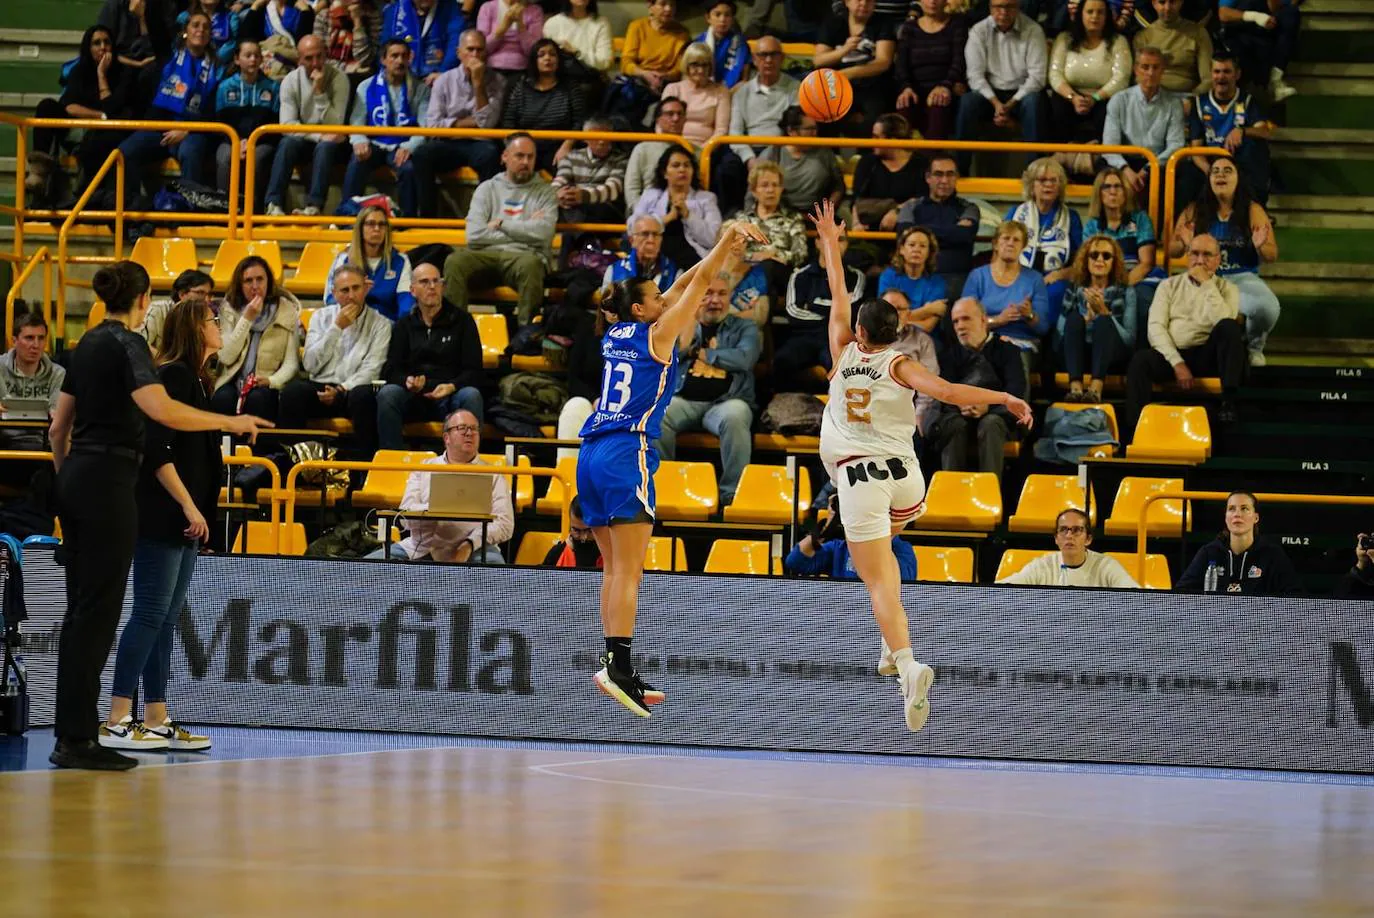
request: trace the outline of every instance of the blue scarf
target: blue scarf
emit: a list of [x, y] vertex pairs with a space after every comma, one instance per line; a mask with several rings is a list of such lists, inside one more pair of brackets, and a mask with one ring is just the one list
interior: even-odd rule
[[214, 56], [208, 52], [198, 61], [183, 47], [177, 51], [165, 66], [153, 103], [155, 107], [179, 115], [197, 115], [209, 110], [210, 105], [205, 103], [213, 100], [218, 80], [218, 72]]
[[713, 51], [713, 70], [715, 79], [728, 88], [732, 88], [740, 82], [751, 60], [748, 46], [741, 32], [736, 29], [731, 31], [723, 40], [714, 40], [711, 31], [707, 28], [696, 40], [711, 47]]
[[[630, 254], [612, 265], [612, 283], [618, 283], [639, 276], [640, 272], [637, 255], [637, 251], [632, 248]], [[673, 261], [661, 252], [657, 261], [658, 272], [652, 276], [660, 290], [666, 291], [676, 280], [681, 273]]]
[[1043, 227], [1041, 215], [1034, 202], [1023, 202], [1015, 210], [1011, 219], [1026, 227], [1028, 241], [1019, 261], [1023, 266], [1034, 267], [1037, 251], [1044, 253], [1043, 270], [1047, 272], [1061, 269], [1069, 262], [1071, 241], [1069, 208], [1062, 203], [1056, 210], [1048, 227]]
[[[408, 91], [409, 76], [400, 84], [400, 111], [394, 111], [385, 72], [381, 72], [369, 79], [366, 84], [365, 98], [367, 105], [367, 124], [374, 126], [401, 127], [418, 125], [416, 117], [412, 114]], [[399, 146], [410, 138], [406, 136], [396, 135], [394, 136], [376, 136], [369, 138], [373, 144], [386, 149], [392, 149]]]
[[211, 15], [211, 36], [212, 42], [217, 48], [233, 38], [233, 14], [226, 10], [221, 10]]
[[414, 5], [414, 0], [396, 0], [389, 8], [390, 16], [384, 27], [384, 34], [403, 40], [410, 46], [412, 58], [412, 70], [419, 75], [438, 71], [443, 62], [446, 51], [444, 41], [445, 30], [440, 28], [441, 4], [437, 2], [430, 12], [433, 18], [428, 34], [423, 31], [423, 23]]

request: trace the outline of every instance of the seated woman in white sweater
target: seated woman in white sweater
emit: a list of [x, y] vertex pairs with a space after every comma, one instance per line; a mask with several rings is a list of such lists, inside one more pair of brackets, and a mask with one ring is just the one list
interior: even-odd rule
[[1117, 560], [1087, 549], [1092, 541], [1091, 523], [1084, 511], [1074, 508], [1067, 508], [1056, 517], [1055, 538], [1059, 551], [1043, 555], [1008, 577], [998, 580], [999, 584], [1075, 587], [1140, 589], [1139, 585]]

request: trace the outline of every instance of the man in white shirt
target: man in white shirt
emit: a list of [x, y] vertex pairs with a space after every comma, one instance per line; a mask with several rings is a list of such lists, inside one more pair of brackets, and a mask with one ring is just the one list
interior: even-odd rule
[[[970, 90], [961, 97], [956, 118], [956, 140], [977, 140], [980, 125], [990, 119], [999, 129], [1008, 126], [1014, 117], [1020, 121], [1024, 142], [1041, 141], [1044, 116], [1043, 92], [1048, 78], [1048, 53], [1045, 32], [1035, 21], [1020, 13], [1016, 0], [990, 0], [989, 17], [971, 28], [965, 50], [967, 78]], [[958, 153], [959, 170], [964, 174], [970, 174], [972, 154], [969, 150]]]
[[[733, 90], [729, 133], [733, 135], [777, 137], [781, 135], [780, 123], [784, 111], [797, 100], [799, 81], [781, 70], [783, 55], [782, 46], [776, 37], [766, 36], [758, 40], [753, 58], [757, 74]], [[766, 147], [739, 144], [717, 151], [713, 164], [712, 188], [718, 195], [723, 213], [732, 213], [742, 208], [747, 188], [747, 171]]]
[[[323, 42], [312, 34], [302, 38], [297, 44], [299, 63], [282, 81], [280, 101], [280, 124], [340, 125], [345, 123], [350, 93], [348, 77], [327, 59]], [[294, 213], [313, 216], [320, 213], [328, 193], [330, 175], [333, 165], [343, 157], [345, 134], [289, 134], [283, 135], [276, 151], [266, 194], [267, 215], [280, 217], [286, 213], [284, 203], [288, 184], [296, 167], [307, 160], [311, 162], [305, 208], [294, 209]]]
[[1091, 524], [1085, 512], [1076, 508], [1067, 508], [1057, 515], [1055, 527], [1055, 540], [1059, 550], [1037, 558], [1015, 573], [996, 582], [1003, 584], [1072, 587], [1139, 589], [1139, 585], [1118, 561], [1105, 555], [1089, 550], [1092, 540]]

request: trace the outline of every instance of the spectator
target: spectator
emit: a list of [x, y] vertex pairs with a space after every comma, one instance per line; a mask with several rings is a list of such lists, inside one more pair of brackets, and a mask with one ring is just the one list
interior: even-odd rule
[[1374, 545], [1374, 536], [1361, 532], [1357, 537], [1355, 552], [1356, 556], [1356, 563], [1337, 584], [1334, 591], [1335, 596], [1345, 598], [1374, 598], [1374, 559], [1370, 558]]
[[1266, 75], [1269, 95], [1275, 104], [1283, 102], [1298, 91], [1284, 80], [1285, 72], [1295, 52], [1300, 24], [1299, 3], [1287, 0], [1220, 0], [1218, 11], [1221, 39], [1238, 57], [1241, 72], [1252, 80], [1264, 82]]
[[486, 0], [478, 9], [476, 28], [486, 36], [489, 65], [511, 85], [532, 67], [535, 44], [543, 37], [544, 12], [538, 4], [519, 0]]
[[630, 80], [638, 97], [630, 108], [631, 122], [637, 121], [647, 102], [660, 96], [664, 88], [681, 77], [682, 55], [689, 41], [689, 34], [675, 18], [676, 0], [649, 0], [647, 17], [633, 20], [628, 24], [620, 64], [621, 74]]
[[[635, 145], [627, 162], [625, 192], [627, 209], [633, 209], [644, 192], [653, 182], [658, 163], [664, 152], [677, 144], [669, 141], [644, 141]], [[681, 99], [667, 98], [658, 102], [655, 111], [655, 133], [681, 136], [686, 118], [686, 104]]]
[[[1015, 117], [1020, 120], [1023, 141], [1038, 142], [1042, 139], [1043, 105], [1042, 94], [1047, 78], [1047, 42], [1044, 32], [1035, 21], [1020, 13], [1016, 0], [990, 0], [990, 17], [971, 27], [966, 48], [966, 71], [970, 90], [961, 97], [957, 114], [955, 137], [960, 140], [976, 140], [980, 126], [990, 118], [997, 128], [1007, 128]], [[958, 155], [959, 170], [968, 174], [973, 154], [965, 150]]]
[[[374, 0], [315, 0], [315, 18], [313, 37], [318, 40], [329, 61], [347, 76], [359, 78], [370, 75], [375, 71], [383, 29], [381, 12]], [[302, 59], [299, 66], [305, 66]]]
[[[348, 77], [326, 58], [324, 47], [319, 38], [311, 34], [298, 43], [299, 66], [284, 78], [281, 87], [280, 119], [282, 124], [308, 126], [340, 125], [345, 123], [350, 90]], [[295, 168], [308, 159], [311, 163], [305, 207], [291, 211], [296, 214], [315, 217], [320, 214], [327, 198], [332, 167], [342, 156], [344, 135], [303, 133], [281, 135], [273, 163], [266, 194], [267, 215], [284, 217], [287, 188]]]
[[[150, 305], [140, 332], [148, 341], [150, 349], [156, 358], [162, 350], [163, 330], [167, 316], [172, 308], [184, 300], [196, 300], [209, 303], [213, 297], [213, 280], [210, 275], [196, 269], [188, 269], [183, 271], [174, 279], [170, 299], [155, 300]], [[212, 309], [217, 315], [219, 303], [213, 303]]]
[[904, 324], [914, 324], [927, 333], [933, 332], [943, 316], [948, 312], [948, 290], [944, 278], [934, 273], [939, 251], [939, 244], [932, 230], [922, 226], [906, 227], [899, 233], [891, 265], [884, 270], [878, 280], [878, 296], [896, 307]]
[[415, 77], [432, 86], [440, 74], [458, 66], [459, 39], [467, 23], [463, 10], [455, 0], [393, 0], [383, 9], [381, 42], [383, 53], [388, 42], [398, 39], [409, 48], [408, 66]]
[[[1216, 4], [1211, 0], [1182, 0], [1181, 9], [1179, 15], [1186, 20], [1206, 26], [1210, 25]], [[1135, 4], [1133, 14], [1137, 25], [1143, 28], [1153, 24], [1157, 19], [1159, 7], [1145, 2]]]
[[[108, 30], [113, 37], [115, 55], [119, 63], [130, 69], [135, 84], [131, 100], [134, 111], [140, 111], [151, 100], [158, 105], [156, 97], [164, 87], [159, 86], [160, 75], [165, 76], [163, 64], [174, 53], [175, 11], [171, 0], [105, 0], [95, 24]], [[187, 82], [188, 91], [194, 95], [196, 91], [195, 83]], [[209, 47], [210, 28], [207, 24], [205, 43]], [[207, 103], [213, 101], [213, 85]]]
[[953, 134], [956, 101], [968, 90], [965, 51], [968, 39], [968, 25], [964, 16], [950, 13], [948, 0], [921, 0], [921, 15], [903, 23], [898, 30], [895, 74], [899, 92], [895, 107], [923, 138], [929, 140], [946, 140]]
[[[256, 40], [240, 40], [235, 58], [235, 72], [219, 83], [216, 96], [216, 119], [234, 129], [240, 137], [237, 149], [232, 149], [229, 139], [220, 139], [215, 154], [218, 190], [228, 193], [233, 159], [243, 160], [247, 153], [249, 135], [260, 126], [278, 122], [280, 107], [280, 84], [261, 73], [262, 53]], [[255, 146], [256, 175], [266, 174], [273, 162], [277, 146], [276, 135], [266, 135]], [[259, 181], [256, 192], [255, 209], [261, 211], [266, 187]]]
[[[787, 326], [774, 355], [772, 374], [777, 391], [799, 391], [802, 383], [801, 373], [809, 368], [819, 366], [828, 371], [832, 365], [827, 326], [832, 301], [826, 269], [824, 251], [818, 249], [816, 258], [794, 272], [789, 280], [785, 301]], [[866, 279], [864, 274], [851, 265], [844, 265], [847, 292], [852, 303], [862, 302], [865, 294]], [[848, 247], [847, 230], [842, 227], [839, 248], [842, 258]]]
[[[1192, 101], [1189, 120], [1189, 142], [1191, 146], [1223, 147], [1232, 155], [1254, 199], [1263, 206], [1268, 203], [1270, 178], [1270, 140], [1276, 127], [1249, 92], [1241, 92], [1239, 85], [1240, 72], [1235, 59], [1227, 49], [1213, 56], [1210, 93], [1199, 93]], [[1210, 164], [1207, 158], [1190, 157], [1179, 167], [1178, 178], [1192, 187], [1180, 187], [1180, 194], [1186, 199], [1195, 199]]]
[[233, 62], [240, 36], [240, 28], [243, 15], [243, 3], [239, 2], [230, 3], [226, 0], [191, 0], [185, 11], [178, 13], [175, 20], [177, 29], [183, 29], [191, 13], [202, 12], [211, 19], [211, 45], [220, 63], [227, 66]]
[[1059, 310], [1070, 273], [1072, 260], [1082, 243], [1082, 223], [1078, 213], [1066, 201], [1068, 177], [1063, 167], [1053, 157], [1044, 157], [1033, 162], [1022, 175], [1023, 203], [1007, 210], [1006, 219], [1020, 223], [1026, 228], [1028, 241], [1020, 256], [1021, 264], [1043, 274], [1048, 296], [1048, 317], [1052, 320]]
[[604, 76], [614, 62], [611, 25], [607, 19], [599, 15], [597, 0], [559, 0], [560, 12], [544, 22], [543, 34], [556, 42], [562, 51], [569, 56], [565, 61], [565, 66], [575, 81], [599, 83], [604, 82]]
[[[1250, 491], [1238, 490], [1228, 494], [1225, 513], [1225, 530], [1214, 540], [1201, 548], [1175, 584], [1176, 592], [1207, 592], [1274, 595], [1300, 593], [1302, 588], [1294, 565], [1278, 544], [1256, 534], [1260, 517], [1256, 497]], [[1208, 571], [1215, 566], [1216, 587], [1209, 590]]]
[[[409, 530], [408, 538], [390, 546], [390, 559], [416, 561], [428, 560], [445, 563], [466, 563], [475, 558], [485, 564], [505, 564], [499, 545], [509, 540], [514, 533], [514, 517], [508, 477], [492, 474], [491, 521], [484, 527], [481, 522], [431, 520], [420, 518], [406, 518], [403, 523]], [[487, 465], [480, 455], [480, 420], [469, 411], [458, 409], [445, 416], [443, 426], [444, 454], [423, 461], [421, 465]], [[432, 474], [410, 473], [400, 509], [417, 513], [428, 512]], [[383, 558], [383, 550], [378, 549], [369, 558]]]
[[[793, 576], [808, 576], [827, 575], [834, 579], [859, 579], [852, 563], [837, 500], [832, 498], [826, 523], [814, 533], [809, 533], [793, 546], [783, 563], [785, 574]], [[891, 542], [902, 582], [913, 582], [917, 581], [917, 563], [913, 547], [898, 535], [892, 535]]]
[[559, 207], [553, 187], [534, 173], [536, 147], [529, 135], [518, 131], [507, 137], [502, 158], [505, 171], [479, 185], [473, 196], [467, 219], [467, 246], [457, 249], [445, 260], [444, 273], [448, 297], [460, 310], [467, 312], [471, 282], [496, 281], [514, 287], [518, 295], [516, 314], [520, 326], [529, 324], [544, 299], [544, 277], [551, 261], [553, 236]]
[[714, 0], [706, 11], [708, 29], [696, 38], [696, 42], [705, 45], [712, 54], [713, 62], [712, 80], [728, 89], [732, 90], [747, 77], [751, 63], [751, 57], [749, 45], [737, 24], [737, 6], [734, 0]]
[[356, 219], [350, 245], [337, 255], [325, 283], [323, 298], [325, 305], [334, 305], [336, 301], [332, 284], [334, 272], [344, 265], [351, 264], [365, 272], [367, 305], [391, 322], [409, 313], [414, 302], [411, 291], [412, 271], [408, 256], [393, 247], [388, 214], [383, 208], [369, 204], [361, 209]]
[[[577, 147], [560, 160], [557, 173], [552, 183], [559, 202], [561, 222], [574, 223], [618, 223], [625, 219], [623, 194], [627, 157], [610, 140], [587, 140], [584, 146]], [[615, 127], [610, 120], [596, 115], [581, 126], [587, 132], [613, 132]]]
[[1137, 55], [1143, 48], [1152, 47], [1160, 50], [1166, 62], [1162, 82], [1164, 90], [1184, 95], [1207, 91], [1210, 77], [1213, 42], [1206, 28], [1198, 22], [1183, 18], [1180, 14], [1185, 0], [1151, 0], [1157, 16], [1156, 20], [1133, 37], [1133, 44]]
[[[213, 111], [216, 93], [221, 74], [219, 65], [209, 47], [210, 23], [205, 14], [194, 14], [188, 17], [183, 43], [163, 66], [147, 120], [170, 121], [204, 121]], [[206, 185], [205, 169], [208, 152], [218, 139], [218, 135], [188, 132], [183, 130], [157, 131], [136, 131], [120, 143], [119, 147], [124, 157], [127, 171], [133, 176], [143, 175], [147, 193], [151, 197], [161, 185], [160, 170], [156, 176], [146, 174], [158, 170], [169, 152], [177, 158], [183, 179]], [[132, 197], [136, 190], [131, 182], [125, 194]], [[112, 189], [114, 178], [112, 174], [108, 180]]]
[[[1158, 48], [1143, 46], [1137, 49], [1134, 67], [1136, 85], [1114, 95], [1108, 104], [1102, 142], [1107, 145], [1135, 145], [1151, 150], [1156, 154], [1161, 167], [1173, 153], [1184, 145], [1185, 129], [1182, 105], [1177, 97], [1161, 88], [1165, 58]], [[1122, 170], [1123, 177], [1138, 197], [1145, 193], [1149, 182], [1148, 163], [1143, 157], [1106, 154], [1104, 158], [1108, 164]]]
[[[756, 75], [739, 85], [732, 93], [729, 134], [768, 137], [777, 135], [784, 110], [796, 104], [799, 82], [781, 69], [783, 53], [781, 43], [771, 35], [758, 39], [754, 56]], [[768, 147], [745, 144], [738, 144], [715, 152], [713, 183], [724, 211], [732, 213], [743, 205], [748, 170]]]
[[[463, 31], [459, 45], [459, 66], [446, 71], [435, 80], [428, 102], [427, 121], [429, 126], [451, 128], [495, 128], [500, 121], [505, 88], [503, 79], [487, 66], [485, 36], [475, 28]], [[496, 174], [500, 163], [500, 145], [495, 141], [473, 138], [428, 137], [424, 139], [414, 154], [415, 183], [420, 190], [420, 216], [433, 217], [438, 215], [438, 196], [435, 192], [435, 182], [438, 175], [466, 166], [474, 170], [482, 182]]]
[[[1001, 335], [994, 335], [988, 315], [979, 301], [967, 296], [955, 303], [951, 315], [958, 346], [948, 349], [940, 358], [941, 376], [948, 381], [1005, 391], [1019, 398], [1025, 396], [1027, 387], [1021, 349]], [[1000, 477], [1003, 472], [1005, 443], [1020, 431], [1013, 417], [1004, 406], [965, 406], [941, 405], [940, 412], [926, 438], [928, 454], [940, 456], [939, 467], [944, 470], [990, 472]], [[969, 454], [972, 449], [977, 463], [970, 464]]]
[[[770, 303], [782, 303], [791, 274], [806, 262], [809, 250], [805, 222], [801, 214], [786, 208], [782, 202], [784, 191], [782, 170], [776, 163], [765, 160], [755, 163], [749, 175], [749, 187], [753, 204], [752, 209], [742, 214], [741, 219], [759, 226], [770, 243], [766, 246], [750, 245], [746, 251], [746, 261], [753, 264], [763, 274], [764, 288]], [[761, 325], [767, 318], [767, 309], [756, 310], [753, 319]]]
[[382, 376], [386, 383], [377, 394], [378, 413], [377, 424], [380, 449], [404, 449], [403, 425], [408, 420], [435, 420], [461, 408], [482, 419], [484, 404], [480, 389], [485, 383], [480, 340], [475, 321], [443, 297], [442, 279], [436, 266], [420, 262], [413, 271], [415, 306], [395, 323]]
[[1124, 341], [1129, 350], [1149, 344], [1144, 337], [1148, 322], [1148, 311], [1158, 283], [1165, 275], [1163, 269], [1156, 266], [1156, 239], [1153, 224], [1147, 212], [1137, 208], [1133, 189], [1125, 180], [1121, 170], [1108, 166], [1099, 173], [1094, 182], [1088, 219], [1084, 226], [1084, 233], [1087, 237], [1102, 235], [1111, 237], [1119, 246], [1123, 265], [1128, 272], [1126, 282], [1136, 293], [1137, 312], [1135, 324], [1137, 339]]
[[1125, 37], [1117, 33], [1107, 0], [1085, 0], [1078, 5], [1068, 31], [1057, 35], [1052, 49], [1048, 82], [1050, 90], [1050, 140], [1067, 143], [1096, 143], [1102, 140], [1106, 115], [1107, 100], [1130, 85], [1132, 62], [1130, 45]]
[[1219, 375], [1224, 393], [1218, 417], [1224, 425], [1236, 421], [1234, 398], [1245, 371], [1245, 341], [1239, 318], [1240, 291], [1233, 283], [1217, 274], [1222, 254], [1218, 243], [1213, 236], [1203, 233], [1189, 237], [1188, 252], [1189, 272], [1161, 281], [1150, 309], [1148, 331], [1149, 348], [1136, 351], [1127, 371], [1127, 395], [1123, 431], [1132, 430], [1142, 408], [1153, 399], [1153, 383], [1174, 380], [1185, 391], [1193, 388], [1195, 375]]
[[1090, 549], [1093, 539], [1092, 528], [1088, 515], [1078, 508], [1069, 508], [1057, 514], [1055, 526], [1055, 542], [1060, 550], [1040, 556], [1012, 575], [998, 580], [998, 584], [1091, 588], [1140, 589], [1139, 585], [1118, 561]]
[[837, 12], [826, 20], [816, 43], [813, 60], [815, 68], [833, 68], [852, 83], [854, 99], [850, 113], [843, 121], [844, 126], [861, 134], [869, 132], [876, 119], [891, 107], [895, 92], [890, 72], [896, 48], [895, 29], [890, 20], [875, 14], [875, 0], [844, 0], [845, 12]]
[[212, 410], [225, 415], [248, 414], [274, 421], [278, 415], [278, 396], [281, 389], [296, 376], [299, 369], [299, 330], [300, 304], [290, 292], [278, 286], [268, 262], [260, 256], [250, 255], [239, 262], [232, 275], [226, 299], [218, 312], [222, 343], [219, 353], [219, 368], [211, 403]]
[[631, 245], [630, 254], [607, 267], [603, 280], [603, 290], [613, 284], [641, 276], [653, 278], [660, 290], [668, 289], [682, 273], [674, 261], [661, 253], [663, 236], [662, 223], [657, 216], [646, 215], [635, 218], [632, 222], [629, 237]]
[[[868, 151], [861, 156], [855, 170], [852, 189], [856, 230], [870, 229], [890, 232], [895, 229], [900, 208], [908, 202], [924, 196], [928, 190], [924, 177], [927, 170], [923, 159], [912, 149], [882, 148]], [[897, 114], [885, 114], [873, 123], [872, 134], [875, 139], [910, 140], [913, 134], [905, 118]]]
[[[39, 118], [120, 120], [134, 118], [134, 71], [119, 60], [113, 49], [113, 36], [108, 28], [96, 25], [87, 29], [83, 35], [76, 62], [68, 74], [65, 87], [59, 99], [44, 99], [37, 106], [35, 116]], [[108, 156], [127, 135], [123, 132], [110, 130], [85, 130], [75, 153], [80, 167], [80, 186], [85, 187]], [[57, 157], [68, 134], [66, 128], [33, 128], [33, 150]]]
[[[382, 70], [358, 85], [350, 123], [356, 126], [404, 128], [428, 126], [429, 85], [409, 73], [411, 53], [407, 44], [399, 39], [391, 39], [382, 46]], [[353, 150], [345, 175], [342, 192], [345, 205], [362, 194], [368, 178], [378, 167], [390, 165], [394, 171], [401, 210], [406, 215], [418, 215], [419, 194], [413, 155], [426, 139], [418, 136], [353, 134], [351, 138]]]
[[1280, 253], [1271, 221], [1263, 206], [1251, 200], [1247, 184], [1243, 182], [1233, 160], [1219, 156], [1210, 164], [1208, 184], [1195, 202], [1184, 209], [1177, 222], [1171, 244], [1171, 255], [1176, 257], [1184, 253], [1192, 237], [1199, 232], [1206, 232], [1219, 244], [1222, 254], [1219, 273], [1240, 290], [1240, 311], [1245, 317], [1245, 335], [1250, 366], [1263, 366], [1265, 362], [1263, 351], [1268, 336], [1280, 314], [1280, 302], [1259, 274], [1260, 262], [1273, 263]]
[[752, 423], [755, 410], [754, 371], [762, 349], [758, 327], [753, 321], [730, 314], [730, 288], [724, 276], [712, 278], [702, 299], [696, 328], [689, 344], [681, 348], [678, 357], [677, 388], [665, 412], [657, 448], [663, 460], [675, 460], [678, 434], [702, 429], [718, 437], [721, 451], [719, 493], [722, 507], [732, 502], [741, 476], [752, 455]]
[[280, 422], [284, 428], [302, 429], [311, 418], [348, 417], [353, 426], [354, 458], [368, 462], [378, 448], [377, 397], [372, 385], [381, 375], [387, 357], [393, 325], [364, 301], [368, 288], [367, 274], [355, 263], [344, 263], [331, 270], [329, 281], [333, 302], [315, 311], [306, 336], [302, 364], [306, 376], [286, 383], [280, 397]]
[[1120, 247], [1110, 236], [1091, 236], [1074, 260], [1070, 281], [1057, 324], [1064, 365], [1071, 383], [1066, 402], [1101, 403], [1105, 377], [1112, 369], [1124, 369], [1137, 339], [1136, 323], [1138, 318], [1134, 289], [1129, 286]]
[[934, 272], [944, 280], [948, 291], [962, 291], [973, 262], [973, 250], [981, 218], [978, 206], [956, 195], [959, 173], [956, 158], [948, 153], [936, 153], [931, 157], [925, 176], [928, 188], [927, 196], [906, 203], [899, 211], [896, 228], [899, 233], [912, 226], [927, 227], [938, 243], [938, 254]]
[[[14, 335], [12, 348], [0, 357], [0, 402], [6, 399], [42, 399], [47, 401], [49, 417], [54, 411], [67, 372], [45, 354], [49, 328], [40, 310], [35, 310], [15, 316], [13, 325]], [[0, 448], [11, 450], [30, 450], [41, 451], [46, 448], [46, 430], [41, 428], [0, 428]]]
[[[767, 147], [759, 158], [777, 163], [782, 169], [784, 193], [783, 202], [786, 207], [799, 213], [806, 213], [818, 201], [826, 197], [837, 204], [844, 198], [846, 192], [843, 175], [832, 149], [788, 144]], [[790, 105], [784, 112], [779, 126], [782, 134], [789, 137], [817, 137], [817, 123], [804, 113], [799, 105]]]
[[541, 567], [599, 569], [605, 565], [598, 545], [594, 537], [592, 528], [586, 525], [583, 517], [580, 500], [574, 495], [569, 506], [569, 528], [567, 536], [552, 545], [540, 565]]
[[715, 81], [712, 75], [712, 56], [710, 48], [700, 43], [693, 43], [686, 48], [682, 57], [684, 78], [665, 87], [662, 94], [664, 99], [681, 98], [686, 106], [686, 119], [681, 133], [696, 146], [702, 145], [713, 136], [722, 135], [728, 132], [730, 120], [731, 94], [725, 86]]
[[1008, 341], [1022, 352], [1023, 379], [1029, 379], [1033, 355], [1038, 354], [1042, 339], [1053, 326], [1054, 315], [1050, 312], [1048, 294], [1042, 274], [1022, 264], [1022, 252], [1026, 246], [1027, 230], [1024, 224], [1007, 220], [998, 227], [993, 240], [993, 257], [990, 264], [975, 269], [969, 276], [962, 293], [963, 297], [977, 300], [991, 328], [997, 331], [999, 339]]
[[[583, 95], [571, 81], [559, 75], [559, 49], [551, 39], [540, 39], [534, 44], [527, 73], [514, 77], [501, 113], [500, 126], [507, 129], [558, 131], [575, 131], [580, 129], [584, 118]], [[570, 139], [562, 141], [542, 139], [535, 141], [538, 169], [553, 170], [572, 149], [575, 142]], [[487, 0], [489, 6], [501, 0]]]
[[715, 195], [701, 189], [695, 159], [681, 147], [671, 147], [662, 154], [656, 168], [653, 186], [645, 191], [635, 206], [632, 217], [650, 215], [658, 217], [664, 226], [663, 252], [682, 268], [691, 268], [714, 246], [721, 224], [721, 218]]
[[264, 44], [265, 70], [283, 77], [294, 65], [294, 51], [300, 39], [313, 33], [315, 13], [310, 0], [252, 0], [242, 12], [241, 36]]

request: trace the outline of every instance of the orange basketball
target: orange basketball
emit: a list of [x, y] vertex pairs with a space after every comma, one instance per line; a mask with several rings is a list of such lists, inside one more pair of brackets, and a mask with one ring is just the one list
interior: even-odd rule
[[849, 111], [853, 102], [853, 88], [847, 77], [833, 69], [825, 68], [811, 71], [803, 80], [800, 86], [798, 102], [805, 114], [818, 122], [831, 122], [843, 118]]

